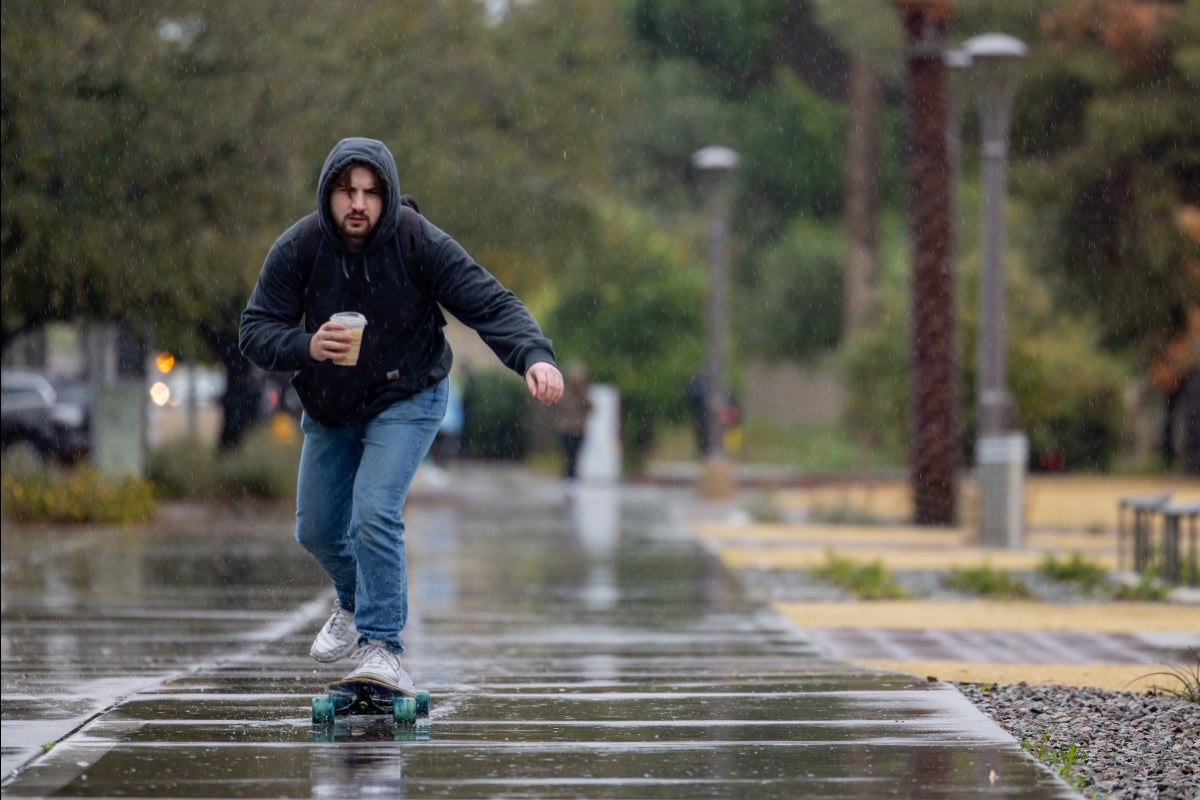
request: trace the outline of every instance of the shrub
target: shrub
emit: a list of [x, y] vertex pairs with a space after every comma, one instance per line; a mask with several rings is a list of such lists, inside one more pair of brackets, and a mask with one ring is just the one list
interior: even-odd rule
[[1038, 568], [1039, 573], [1050, 579], [1065, 582], [1075, 583], [1083, 590], [1092, 591], [1103, 583], [1107, 575], [1107, 569], [1077, 553], [1072, 553], [1070, 560], [1060, 561], [1048, 553]]
[[[564, 269], [559, 298], [547, 321], [561, 361], [579, 360], [586, 366], [593, 382], [616, 384], [621, 393], [621, 432], [626, 468], [635, 470], [653, 445], [658, 428], [688, 419], [685, 391], [690, 375], [703, 365], [705, 283], [707, 271], [699, 251], [688, 247], [686, 239], [669, 236], [655, 221], [632, 213], [626, 208], [614, 206], [597, 210], [604, 236], [595, 258], [582, 256]], [[702, 227], [690, 232], [702, 235]]]
[[889, 599], [904, 599], [909, 595], [895, 580], [891, 573], [878, 561], [868, 564], [860, 564], [850, 559], [839, 557], [827, 549], [826, 554], [826, 563], [812, 570], [813, 575], [839, 585], [857, 597], [866, 600]]
[[47, 523], [52, 522], [85, 523], [125, 523], [151, 519], [156, 509], [153, 485], [148, 481], [129, 476], [111, 476], [84, 464], [67, 469], [6, 469], [1, 479], [4, 517], [17, 521]]
[[1164, 602], [1168, 600], [1170, 595], [1170, 588], [1155, 576], [1155, 568], [1152, 564], [1144, 570], [1134, 585], [1121, 585], [1114, 593], [1114, 599], [1125, 601], [1146, 602]]
[[[1121, 396], [1127, 365], [1103, 349], [1095, 327], [1055, 305], [1047, 287], [1014, 256], [1008, 266], [1008, 387], [1012, 394], [1017, 428], [1028, 433], [1033, 466], [1096, 470], [1111, 469], [1126, 431]], [[840, 356], [849, 389], [848, 422], [861, 427], [884, 447], [902, 443], [907, 432], [908, 328], [907, 296], [889, 284], [881, 294], [881, 305], [873, 324], [856, 333]], [[974, 463], [974, 432], [976, 428], [976, 360], [978, 325], [978, 259], [964, 260], [959, 318], [962, 380], [958, 394], [963, 459]]]
[[231, 499], [246, 497], [267, 500], [286, 500], [295, 496], [300, 450], [299, 441], [281, 440], [266, 428], [260, 427], [254, 430], [236, 451], [217, 457], [214, 484], [218, 496]]
[[211, 446], [194, 441], [184, 440], [165, 445], [153, 450], [148, 454], [146, 466], [147, 476], [153, 481], [158, 497], [170, 499], [198, 499], [213, 496], [215, 489], [215, 453]]
[[260, 426], [251, 431], [238, 449], [228, 453], [218, 453], [211, 446], [193, 441], [176, 442], [153, 451], [148, 458], [147, 471], [161, 497], [196, 500], [252, 498], [270, 500], [284, 500], [294, 497], [299, 459], [299, 437], [288, 436], [274, 426]]
[[751, 287], [737, 293], [742, 328], [738, 337], [741, 349], [770, 358], [807, 359], [834, 348], [841, 340], [844, 257], [844, 235], [840, 229], [802, 218], [792, 226], [779, 243], [754, 264], [757, 272]]
[[484, 370], [472, 372], [464, 390], [464, 415], [462, 439], [462, 451], [467, 456], [488, 459], [519, 460], [524, 457], [526, 450], [525, 410], [529, 401], [527, 389], [521, 380], [507, 371]]
[[1198, 704], [1200, 704], [1200, 650], [1194, 647], [1189, 647], [1194, 663], [1189, 666], [1181, 665], [1166, 665], [1166, 670], [1148, 674], [1143, 678], [1156, 677], [1164, 677], [1169, 678], [1174, 682], [1172, 685], [1152, 687], [1151, 693], [1175, 698]]
[[989, 566], [984, 565], [977, 567], [953, 570], [942, 579], [943, 586], [983, 597], [1010, 599], [1029, 599], [1033, 593], [1024, 582], [1011, 576], [1008, 572], [993, 569]]

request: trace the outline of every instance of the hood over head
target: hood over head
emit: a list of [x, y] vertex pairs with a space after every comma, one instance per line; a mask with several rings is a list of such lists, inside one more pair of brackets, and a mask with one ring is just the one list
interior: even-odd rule
[[384, 143], [374, 139], [354, 137], [340, 140], [329, 153], [320, 174], [317, 196], [320, 226], [326, 239], [342, 243], [329, 206], [329, 198], [336, 178], [352, 164], [360, 163], [369, 167], [382, 177], [384, 183], [383, 208], [377, 225], [365, 247], [364, 254], [375, 248], [378, 242], [389, 240], [399, 229], [401, 210], [398, 171], [393, 155]]

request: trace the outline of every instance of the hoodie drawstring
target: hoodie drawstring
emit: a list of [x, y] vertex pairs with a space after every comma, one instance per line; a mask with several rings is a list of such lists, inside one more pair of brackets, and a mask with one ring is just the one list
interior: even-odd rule
[[[366, 283], [371, 283], [369, 272], [368, 260], [365, 254], [361, 256], [363, 276]], [[345, 278], [350, 280], [350, 270], [347, 261], [347, 257], [344, 252], [340, 258], [341, 269]]]

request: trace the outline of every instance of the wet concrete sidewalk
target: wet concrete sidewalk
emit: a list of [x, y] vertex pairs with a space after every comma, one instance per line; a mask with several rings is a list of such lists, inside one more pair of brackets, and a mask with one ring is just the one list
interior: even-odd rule
[[827, 659], [782, 616], [741, 596], [727, 569], [692, 538], [686, 520], [690, 491], [585, 485], [568, 496], [559, 485], [512, 472], [470, 470], [454, 474], [451, 492], [441, 499], [414, 501], [409, 509], [412, 612], [407, 662], [418, 683], [433, 693], [431, 718], [417, 728], [397, 728], [388, 720], [357, 721], [323, 730], [310, 725], [310, 698], [349, 666], [320, 666], [306, 657], [309, 641], [329, 611], [332, 594], [290, 536], [286, 515], [176, 517], [144, 530], [4, 531], [3, 557], [3, 795], [15, 797], [546, 797], [1065, 798], [1078, 796], [1023, 753], [1015, 742], [950, 687]]

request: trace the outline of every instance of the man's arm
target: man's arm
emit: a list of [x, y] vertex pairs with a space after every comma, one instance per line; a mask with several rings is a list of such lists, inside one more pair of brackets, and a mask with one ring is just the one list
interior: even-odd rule
[[295, 371], [310, 365], [313, 359], [310, 349], [311, 335], [300, 327], [303, 311], [304, 279], [295, 259], [294, 241], [286, 234], [272, 246], [265, 260], [256, 285], [242, 314], [239, 335], [239, 346], [243, 354], [259, 367], [268, 371]]
[[507, 367], [528, 378], [529, 371], [540, 361], [555, 367], [556, 359], [552, 344], [521, 300], [471, 257], [462, 246], [427, 220], [423, 220], [422, 245], [425, 249], [424, 263], [429, 271], [435, 297], [456, 318], [476, 331]]

